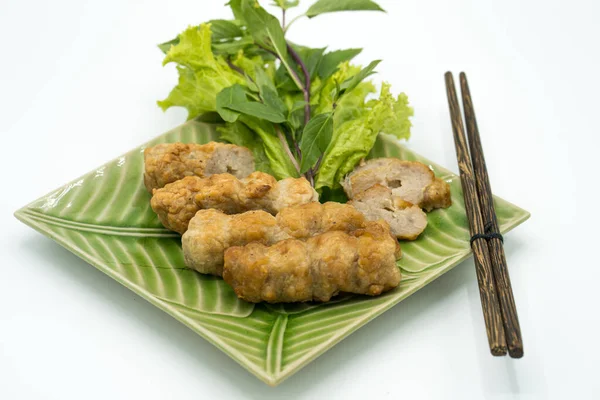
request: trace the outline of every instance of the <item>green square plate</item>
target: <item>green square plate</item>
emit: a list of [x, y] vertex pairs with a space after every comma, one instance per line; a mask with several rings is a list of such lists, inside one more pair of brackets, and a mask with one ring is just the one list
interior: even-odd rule
[[[372, 153], [374, 157], [389, 156], [421, 161], [432, 166], [437, 175], [451, 183], [453, 205], [447, 209], [430, 212], [428, 228], [417, 241], [402, 243], [403, 257], [398, 263], [404, 277], [399, 287], [379, 297], [345, 296], [329, 304], [255, 305], [237, 299], [230, 287], [218, 278], [202, 275], [187, 268], [184, 263], [179, 236], [163, 228], [149, 204], [150, 197], [142, 184], [143, 148], [163, 142], [207, 142], [216, 138], [215, 125], [190, 120], [179, 127], [71, 182], [17, 211], [15, 215], [21, 221], [55, 241], [186, 325], [219, 348], [257, 377], [270, 385], [278, 384], [365, 324], [454, 267], [470, 255], [469, 236], [460, 182], [457, 176], [406, 149], [387, 136], [381, 135]], [[502, 232], [508, 231], [526, 220], [530, 216], [527, 212], [502, 199], [494, 198]]]

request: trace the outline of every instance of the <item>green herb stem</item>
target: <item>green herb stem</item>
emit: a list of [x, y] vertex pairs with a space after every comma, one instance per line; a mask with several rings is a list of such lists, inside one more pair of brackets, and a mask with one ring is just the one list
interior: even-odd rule
[[228, 59], [226, 60], [229, 67], [233, 70], [234, 70], [239, 73], [243, 76], [245, 76], [245, 72], [240, 68], [232, 63], [230, 59]]
[[294, 139], [293, 141], [295, 149], [298, 159], [301, 159], [302, 155], [301, 149], [300, 148], [298, 142]]
[[311, 170], [310, 170], [306, 172], [305, 177], [314, 188], [314, 176]]
[[298, 53], [288, 44], [287, 45], [288, 51], [294, 60], [300, 67], [304, 75], [305, 81], [304, 86], [302, 90], [304, 95], [305, 105], [305, 112], [304, 125], [306, 125], [310, 119], [310, 86], [311, 82], [310, 79], [310, 75], [304, 63]]
[[280, 141], [284, 150], [290, 159], [295, 169], [297, 170], [298, 174], [300, 174], [300, 167], [296, 159], [292, 153], [288, 143], [286, 139], [280, 129], [278, 125], [275, 125], [275, 128], [278, 138]]
[[278, 59], [279, 59], [286, 69], [289, 72], [292, 79], [298, 88], [302, 91], [304, 91], [304, 87], [297, 72], [292, 68], [290, 66], [286, 60], [284, 59], [276, 52], [258, 44], [257, 45], [258, 47], [270, 53]]
[[324, 153], [322, 153], [319, 157], [314, 167], [311, 172], [312, 172], [312, 174], [316, 176], [316, 175], [321, 164], [323, 159]]
[[294, 22], [302, 17], [307, 16], [304, 14], [300, 14], [289, 21], [288, 25], [284, 28], [283, 29], [284, 33], [288, 32], [287, 31]]

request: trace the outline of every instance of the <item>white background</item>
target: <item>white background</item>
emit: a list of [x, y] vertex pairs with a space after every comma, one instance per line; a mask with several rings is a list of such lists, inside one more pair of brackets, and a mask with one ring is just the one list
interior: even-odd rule
[[278, 399], [365, 398], [510, 399], [600, 399], [598, 333], [599, 324], [598, 197], [597, 172], [600, 128], [599, 2], [544, 0], [380, 1], [388, 13], [333, 14], [299, 22], [290, 30], [290, 39], [309, 46], [364, 47], [357, 60], [364, 65], [373, 59], [384, 59], [376, 79], [391, 81], [394, 91], [406, 91], [416, 111], [410, 148], [457, 171], [442, 73], [467, 70], [495, 193], [532, 212], [532, 218], [506, 237], [506, 249], [524, 337], [525, 356], [521, 361], [489, 356], [473, 263], [470, 259], [357, 332], [275, 389], [266, 386], [193, 332], [49, 240], [18, 222], [12, 215], [17, 208], [184, 121], [184, 110], [161, 112], [154, 102], [165, 97], [177, 80], [174, 66], [161, 67], [162, 55], [154, 45], [171, 38], [188, 25], [230, 16], [222, 1], [178, 0], [161, 1], [83, 0], [26, 1], [2, 0], [0, 7], [0, 132], [1, 136], [0, 399]]

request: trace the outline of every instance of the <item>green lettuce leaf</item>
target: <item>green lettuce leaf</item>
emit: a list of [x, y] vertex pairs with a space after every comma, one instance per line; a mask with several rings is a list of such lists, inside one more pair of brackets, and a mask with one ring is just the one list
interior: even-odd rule
[[195, 27], [190, 27], [179, 36], [179, 43], [170, 47], [164, 60], [163, 65], [173, 62], [178, 63], [179, 80], [178, 84], [164, 100], [158, 102], [159, 106], [164, 110], [174, 106], [185, 107], [188, 111], [188, 121], [203, 112], [216, 111], [216, 95], [224, 89], [237, 83], [242, 85], [246, 82], [243, 76], [230, 68], [223, 57], [215, 57], [211, 50], [211, 33], [210, 24], [202, 24], [199, 29]]
[[332, 51], [325, 54], [324, 55], [318, 68], [318, 75], [323, 79], [330, 77], [338, 68], [341, 63], [350, 60], [360, 53], [363, 49], [357, 48], [353, 49], [349, 49]]
[[291, 161], [287, 155], [277, 135], [273, 124], [257, 118], [246, 115], [240, 115], [238, 121], [242, 122], [253, 131], [262, 141], [263, 147], [266, 155], [269, 160], [273, 175], [278, 179], [283, 179], [289, 177], [298, 177], [298, 174]]
[[[342, 96], [337, 102], [334, 117], [334, 133], [343, 122], [352, 119], [359, 118], [362, 114], [364, 110], [366, 98], [369, 94], [377, 92], [372, 82], [364, 81]], [[360, 67], [350, 65], [348, 62], [340, 63], [338, 70], [323, 83], [319, 91], [312, 96], [316, 99], [316, 105], [314, 108], [314, 113], [319, 114], [333, 111], [334, 94], [340, 84], [354, 76], [361, 71]]]
[[[333, 111], [333, 105], [335, 93], [339, 85], [360, 71], [360, 67], [350, 65], [349, 62], [344, 62], [339, 65], [338, 70], [329, 77], [320, 83], [317, 89], [311, 95], [312, 102], [316, 103], [314, 109], [315, 114], [319, 114]], [[317, 85], [313, 85], [313, 91]]]
[[256, 134], [241, 122], [238, 121], [234, 123], [227, 123], [226, 125], [218, 127], [217, 131], [220, 135], [221, 139], [236, 145], [245, 147], [251, 150], [254, 156], [256, 170], [264, 172], [273, 175], [274, 173], [271, 168], [269, 159], [266, 154], [262, 143]]
[[267, 62], [257, 55], [249, 56], [243, 51], [241, 50], [231, 59], [231, 63], [240, 69], [253, 80], [256, 80], [256, 73], [257, 69], [261, 69], [264, 72], [268, 74], [267, 71], [273, 71], [274, 74], [274, 62], [270, 61]]
[[367, 96], [376, 92], [375, 86], [372, 82], [368, 81], [367, 82], [363, 82], [356, 86], [351, 92], [347, 93], [339, 100], [338, 100], [334, 116], [334, 125], [339, 127], [345, 122], [349, 120], [355, 119], [360, 117], [364, 111]]
[[[213, 47], [213, 51], [217, 50], [220, 52], [224, 52], [233, 47], [237, 47], [233, 54], [240, 48], [240, 45], [248, 45], [248, 37], [243, 37], [244, 33], [240, 26], [240, 21], [220, 20], [211, 20], [205, 23], [210, 24], [212, 33], [211, 41]], [[167, 54], [172, 45], [177, 45], [181, 39], [178, 35], [176, 38], [158, 45], [159, 49], [164, 53]], [[249, 43], [254, 43], [251, 39]], [[197, 29], [201, 29], [198, 25]]]
[[375, 73], [374, 69], [382, 60], [376, 60], [371, 62], [368, 66], [362, 69], [355, 75], [348, 79], [340, 85], [342, 92], [348, 92], [355, 88], [360, 83], [369, 76]]
[[[365, 107], [358, 117], [345, 120], [338, 126], [334, 126], [334, 134], [331, 142], [325, 153], [315, 184], [316, 189], [327, 187], [334, 189], [340, 186], [340, 182], [346, 174], [350, 172], [360, 160], [366, 156], [372, 148], [379, 133], [391, 134], [400, 139], [409, 139], [411, 123], [409, 119], [413, 114], [413, 110], [409, 106], [407, 96], [403, 93], [394, 98], [390, 92], [390, 85], [383, 82], [379, 98], [366, 102]], [[346, 95], [352, 95], [353, 91]]]

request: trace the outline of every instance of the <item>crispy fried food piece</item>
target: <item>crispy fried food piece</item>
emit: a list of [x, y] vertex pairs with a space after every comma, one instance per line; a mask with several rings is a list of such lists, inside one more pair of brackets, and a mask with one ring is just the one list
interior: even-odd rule
[[239, 178], [246, 177], [255, 170], [254, 159], [250, 150], [244, 147], [216, 142], [211, 142], [201, 145], [197, 144], [171, 143], [159, 144], [153, 147], [145, 148], [144, 153], [145, 170], [144, 177], [144, 183], [148, 191], [152, 193], [153, 189], [164, 187], [166, 184], [174, 182], [187, 176], [193, 176], [206, 177], [214, 174], [229, 173]]
[[291, 237], [296, 238], [305, 238], [329, 231], [341, 231], [350, 232], [365, 227], [366, 221], [364, 215], [351, 205], [334, 202], [327, 202], [323, 204], [316, 202], [312, 202], [307, 204], [283, 208], [276, 216], [278, 225]]
[[401, 277], [399, 269], [396, 265], [396, 260], [399, 255], [399, 244], [391, 235], [387, 224], [379, 222], [368, 222], [366, 228], [347, 233], [342, 231], [327, 232], [310, 238], [305, 241], [294, 239], [283, 240], [270, 246], [255, 242], [242, 247], [231, 247], [225, 251], [225, 263], [223, 273], [224, 280], [232, 286], [238, 297], [250, 302], [266, 301], [270, 303], [285, 302], [326, 301], [341, 292], [346, 292], [371, 295], [378, 295], [399, 285]]
[[198, 210], [213, 208], [229, 214], [239, 213], [251, 210], [264, 210], [275, 215], [281, 208], [292, 205], [305, 204], [317, 200], [318, 196], [316, 192], [305, 178], [287, 178], [277, 182], [271, 175], [260, 172], [255, 172], [241, 180], [230, 174], [218, 174], [205, 178], [189, 176], [167, 185], [163, 188], [154, 190], [151, 205], [165, 227], [183, 234], [187, 229], [189, 222]]
[[282, 209], [290, 206], [304, 204], [318, 200], [318, 194], [305, 178], [288, 178], [278, 181], [271, 175], [261, 172], [254, 172], [246, 178], [239, 180], [228, 174], [218, 174], [207, 178], [196, 195], [194, 200], [201, 209], [213, 208], [221, 210], [229, 214], [261, 209], [275, 215]]
[[452, 202], [451, 198], [450, 185], [446, 182], [441, 179], [436, 177], [434, 181], [425, 188], [423, 199], [421, 203], [421, 207], [427, 211], [439, 208], [446, 208], [451, 206]]
[[410, 240], [414, 240], [423, 232], [427, 225], [427, 217], [421, 208], [403, 200], [400, 197], [392, 195], [392, 190], [382, 185], [376, 184], [365, 191], [357, 194], [349, 203], [362, 213], [368, 220], [373, 221], [383, 219], [389, 224], [393, 235], [400, 239]]
[[354, 198], [357, 194], [365, 191], [376, 184], [391, 188], [393, 195], [429, 211], [435, 208], [443, 208], [451, 206], [451, 199], [450, 186], [442, 180], [436, 177], [429, 167], [422, 163], [413, 161], [405, 161], [394, 158], [378, 158], [370, 160], [358, 167], [346, 177], [342, 184], [346, 193], [350, 199]]
[[191, 219], [199, 209], [194, 200], [195, 195], [202, 184], [203, 179], [194, 176], [190, 176], [169, 184], [162, 188], [153, 190], [153, 195], [150, 202], [152, 208], [161, 222], [166, 228], [182, 234], [187, 230], [188, 224]]
[[331, 202], [323, 204], [315, 202], [307, 204], [289, 207], [282, 210], [275, 217], [264, 211], [250, 211], [240, 214], [228, 215], [220, 211], [212, 209], [198, 211], [189, 223], [188, 230], [183, 234], [182, 244], [186, 265], [202, 273], [222, 276], [225, 250], [232, 246], [243, 246], [252, 242], [257, 242], [268, 245], [290, 238], [307, 238], [324, 232], [338, 230], [348, 232], [365, 227], [365, 217], [357, 210], [349, 205]]
[[189, 223], [188, 230], [182, 235], [182, 246], [186, 265], [198, 272], [222, 276], [224, 251], [231, 246], [242, 246], [251, 242], [259, 242], [265, 244], [271, 244], [290, 237], [279, 226], [275, 217], [263, 210], [250, 211], [240, 214], [228, 215], [219, 210], [209, 209], [205, 210], [199, 210]]

